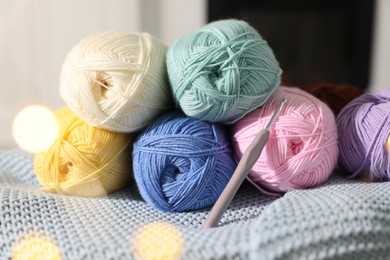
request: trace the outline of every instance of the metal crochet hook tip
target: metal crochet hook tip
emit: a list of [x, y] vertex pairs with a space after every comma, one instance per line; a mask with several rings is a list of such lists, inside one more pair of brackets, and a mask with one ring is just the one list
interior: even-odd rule
[[208, 228], [215, 227], [230, 204], [238, 189], [255, 163], [258, 159], [268, 139], [270, 133], [269, 129], [277, 117], [286, 102], [286, 98], [283, 98], [267, 125], [267, 126], [258, 133], [252, 142], [248, 147], [244, 153], [237, 167], [230, 180], [214, 205], [209, 214], [203, 225], [203, 228]]
[[269, 129], [274, 122], [277, 117], [282, 109], [287, 100], [285, 96], [279, 105], [271, 118], [265, 128], [265, 129], [269, 130]]

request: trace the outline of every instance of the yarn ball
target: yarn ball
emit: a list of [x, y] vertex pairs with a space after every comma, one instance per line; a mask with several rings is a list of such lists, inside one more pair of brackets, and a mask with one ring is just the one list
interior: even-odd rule
[[236, 167], [231, 148], [227, 135], [221, 126], [185, 116], [177, 111], [172, 111], [161, 116], [141, 133], [134, 144], [133, 157], [133, 170], [140, 193], [145, 200], [156, 208], [165, 211], [179, 212], [195, 210], [208, 207], [214, 204], [230, 179]]
[[338, 129], [338, 133], [340, 137], [339, 146], [340, 150], [339, 163], [346, 170], [349, 177], [356, 177], [365, 174], [369, 174], [370, 180], [383, 181], [390, 181], [390, 153], [389, 148], [390, 124], [390, 89], [385, 89], [380, 91], [365, 94], [350, 102], [340, 113], [337, 118]]
[[61, 194], [91, 197], [106, 195], [114, 191], [124, 187], [131, 181], [132, 169], [132, 164], [129, 158], [131, 155], [131, 146], [133, 139], [133, 135], [113, 132], [89, 126], [79, 118], [68, 108], [64, 107], [55, 112], [59, 127], [58, 137], [53, 145], [48, 149], [35, 155], [34, 162], [34, 171], [40, 184], [43, 186], [42, 190], [49, 192], [57, 192]]
[[334, 113], [336, 117], [342, 109], [350, 102], [354, 99], [364, 94], [364, 91], [356, 86], [351, 84], [338, 84], [322, 83], [320, 84], [311, 86], [306, 89], [309, 93], [316, 97], [328, 105]]
[[288, 99], [270, 129], [270, 136], [259, 158], [248, 175], [251, 181], [263, 189], [275, 192], [284, 192], [295, 189], [314, 187], [324, 183], [331, 174], [336, 165], [338, 156], [337, 129], [334, 115], [327, 105], [310, 94], [298, 88], [288, 88], [282, 86], [262, 107], [255, 110], [236, 123], [233, 128], [233, 142], [236, 158], [239, 160], [258, 132], [266, 126], [284, 97]]
[[131, 33], [119, 31], [103, 32], [90, 35], [79, 42], [68, 54], [62, 68], [60, 82], [60, 93], [67, 106], [78, 116], [88, 123], [89, 125], [116, 132], [134, 132], [146, 126], [156, 117], [166, 109], [172, 106], [172, 97], [168, 82], [165, 61], [167, 47], [147, 33]]
[[272, 50], [258, 32], [246, 22], [238, 20], [221, 20], [207, 25], [200, 29], [175, 41], [168, 51], [167, 58], [168, 75], [175, 102], [187, 116], [211, 122], [234, 123], [248, 113], [264, 103], [280, 84], [281, 70]]

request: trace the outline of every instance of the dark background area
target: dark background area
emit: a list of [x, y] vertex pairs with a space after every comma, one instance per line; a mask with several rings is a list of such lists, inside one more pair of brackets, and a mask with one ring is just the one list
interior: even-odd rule
[[208, 22], [229, 18], [243, 19], [256, 28], [272, 49], [283, 70], [282, 84], [287, 85], [305, 87], [327, 82], [334, 84], [340, 84], [345, 83], [352, 84], [362, 89], [366, 89], [369, 81], [370, 61], [373, 30], [373, 17], [375, 0], [242, 0], [238, 1], [232, 0], [208, 0]]

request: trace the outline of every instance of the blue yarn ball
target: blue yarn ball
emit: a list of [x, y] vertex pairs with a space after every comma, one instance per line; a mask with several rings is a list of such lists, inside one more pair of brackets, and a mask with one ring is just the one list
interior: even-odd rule
[[133, 157], [133, 171], [138, 188], [144, 200], [159, 209], [164, 211], [181, 212], [195, 210], [211, 206], [215, 203], [230, 179], [236, 167], [229, 141], [226, 134], [221, 126], [192, 118], [188, 117], [177, 111], [172, 111], [161, 116], [141, 133], [134, 144]]
[[239, 20], [223, 20], [211, 23], [200, 29], [175, 41], [168, 50], [167, 57], [167, 67], [169, 79], [175, 102], [187, 116], [211, 122], [217, 122], [230, 124], [236, 122], [248, 113], [262, 105], [275, 91], [280, 84], [280, 79], [282, 72], [272, 50], [267, 43], [256, 30], [247, 23]]

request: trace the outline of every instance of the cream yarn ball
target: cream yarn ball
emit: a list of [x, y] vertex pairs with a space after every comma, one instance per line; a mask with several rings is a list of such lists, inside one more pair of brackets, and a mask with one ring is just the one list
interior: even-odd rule
[[167, 47], [148, 33], [131, 33], [120, 31], [99, 32], [88, 36], [79, 42], [68, 54], [63, 64], [60, 79], [60, 94], [67, 105], [76, 115], [85, 121], [88, 125], [116, 132], [134, 132], [146, 126], [157, 116], [166, 109], [171, 107], [172, 100], [171, 93], [167, 80], [167, 75], [165, 61]]

